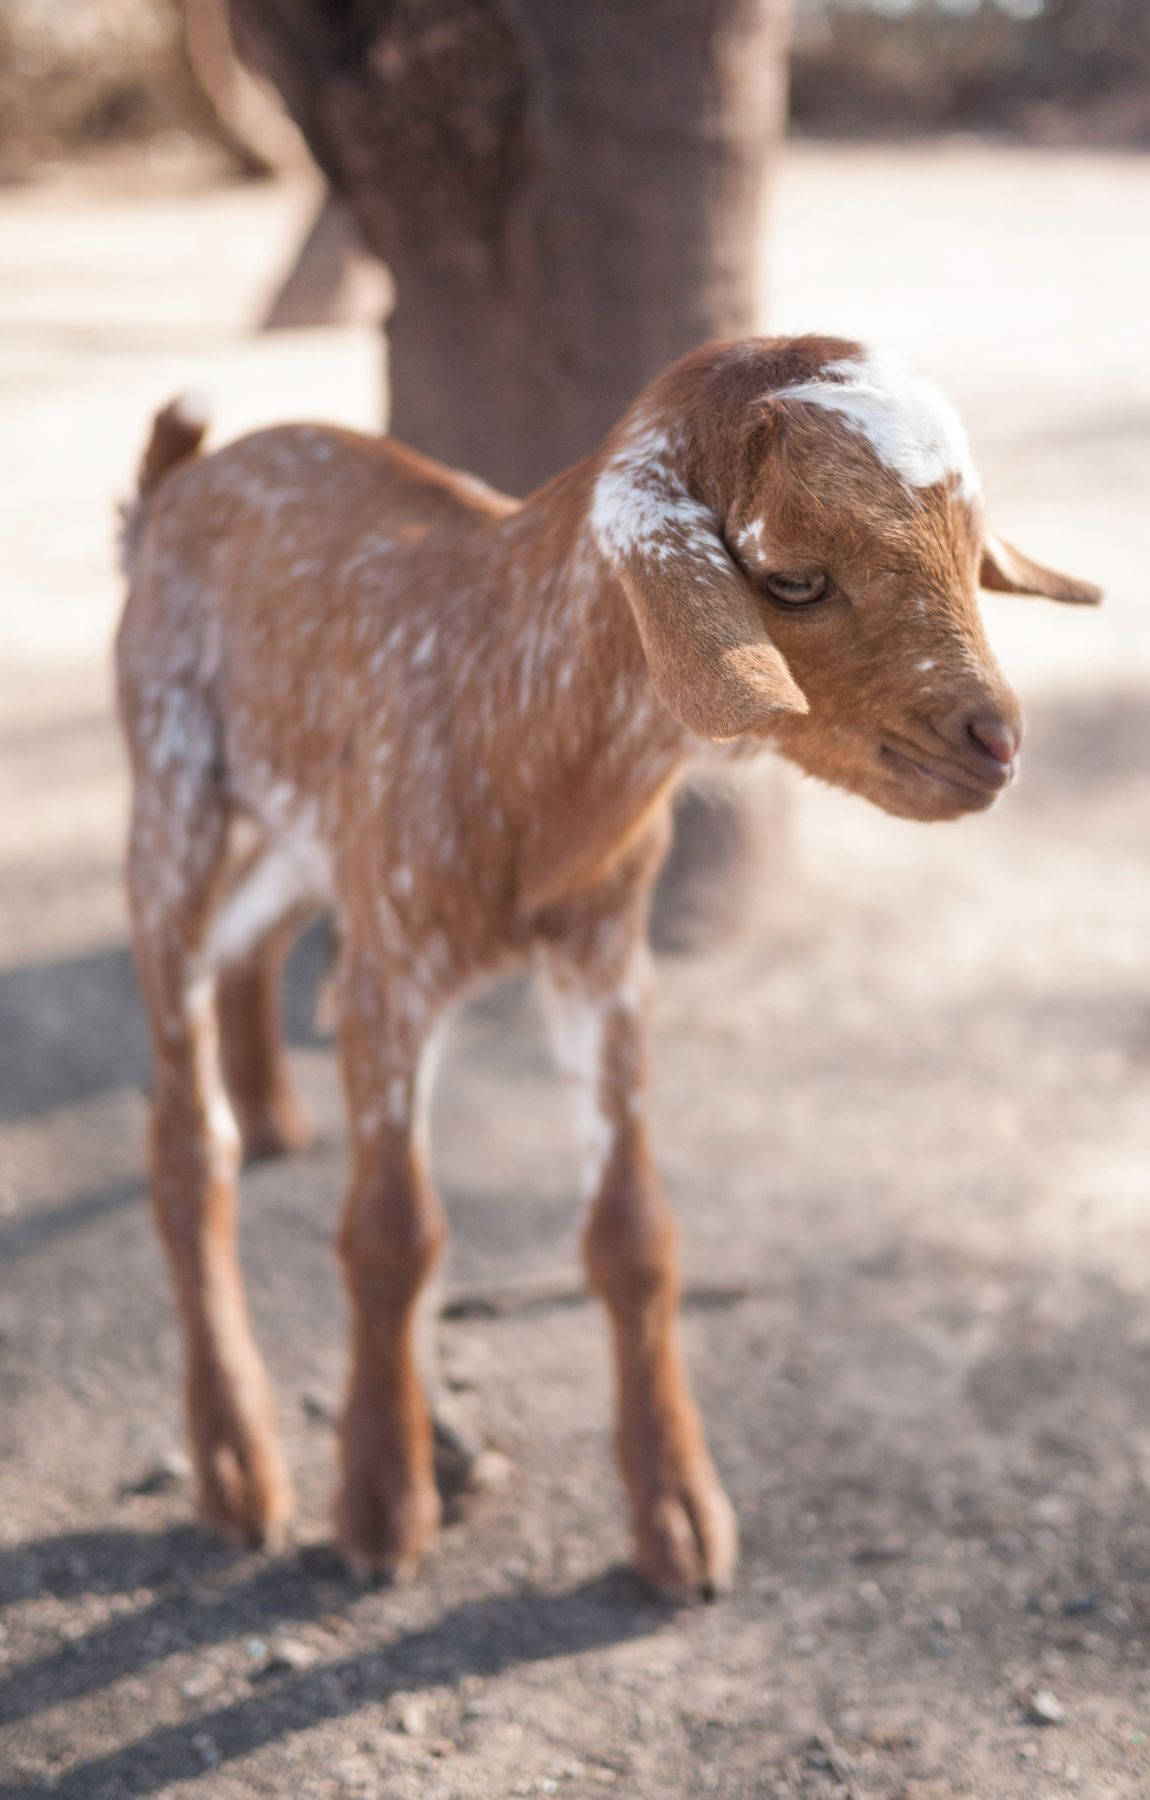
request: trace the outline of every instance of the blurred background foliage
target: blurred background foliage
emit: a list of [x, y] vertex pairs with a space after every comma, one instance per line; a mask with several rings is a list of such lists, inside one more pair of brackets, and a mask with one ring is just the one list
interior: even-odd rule
[[204, 116], [184, 51], [180, 0], [4, 0], [0, 10], [0, 177], [17, 180], [45, 161], [112, 144], [153, 140], [171, 131], [198, 133]]
[[[796, 127], [825, 135], [967, 130], [1001, 132], [1048, 142], [1150, 144], [1150, 3], [1146, 0], [795, 0], [795, 46], [792, 64], [792, 110]], [[44, 162], [122, 145], [185, 139], [214, 142], [232, 161], [243, 162], [192, 70], [182, 0], [5, 0], [0, 13], [0, 179], [22, 179]], [[201, 25], [225, 0], [191, 0]]]

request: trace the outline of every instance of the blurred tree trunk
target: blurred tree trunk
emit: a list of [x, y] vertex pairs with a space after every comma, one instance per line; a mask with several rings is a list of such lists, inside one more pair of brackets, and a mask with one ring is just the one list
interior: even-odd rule
[[[594, 447], [652, 375], [701, 341], [761, 329], [766, 185], [783, 126], [790, 0], [229, 0], [239, 52], [274, 84], [367, 246], [390, 267], [397, 297], [389, 326], [390, 430], [416, 448], [521, 494]], [[698, 896], [726, 886], [726, 928], [737, 892], [750, 911], [764, 856], [786, 840], [782, 789], [753, 811], [687, 797], [693, 869], [660, 907], [662, 941], [688, 943], [705, 933]]]
[[423, 451], [472, 470], [512, 492], [523, 492], [591, 448], [647, 380], [670, 360], [709, 337], [745, 333], [759, 325], [765, 183], [783, 119], [787, 0], [402, 0], [230, 0], [240, 51], [274, 83], [366, 242], [393, 272], [397, 300], [390, 326], [391, 430]]

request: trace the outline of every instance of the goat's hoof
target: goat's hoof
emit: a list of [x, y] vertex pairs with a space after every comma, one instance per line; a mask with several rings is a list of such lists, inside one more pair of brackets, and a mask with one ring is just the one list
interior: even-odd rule
[[700, 1598], [711, 1600], [730, 1586], [738, 1555], [738, 1530], [734, 1512], [713, 1472], [686, 1478], [680, 1483], [663, 1487], [646, 1498], [636, 1517], [636, 1570], [642, 1580], [663, 1597], [678, 1602]]
[[277, 1448], [257, 1445], [244, 1441], [214, 1444], [200, 1465], [200, 1512], [205, 1522], [246, 1549], [278, 1552], [286, 1544], [294, 1508], [292, 1488]]
[[381, 1487], [346, 1486], [337, 1506], [337, 1541], [347, 1566], [356, 1579], [383, 1585], [404, 1582], [414, 1577], [439, 1528], [441, 1505], [436, 1486], [430, 1482], [413, 1484], [405, 1490], [384, 1491]]

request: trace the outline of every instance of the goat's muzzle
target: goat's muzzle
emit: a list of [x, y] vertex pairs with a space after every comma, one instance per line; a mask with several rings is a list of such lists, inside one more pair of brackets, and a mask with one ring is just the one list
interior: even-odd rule
[[888, 731], [880, 741], [879, 756], [890, 774], [894, 775], [921, 816], [942, 817], [986, 808], [994, 803], [1016, 774], [1022, 732], [1017, 707], [1008, 711], [962, 710], [939, 724], [916, 721], [912, 731]]

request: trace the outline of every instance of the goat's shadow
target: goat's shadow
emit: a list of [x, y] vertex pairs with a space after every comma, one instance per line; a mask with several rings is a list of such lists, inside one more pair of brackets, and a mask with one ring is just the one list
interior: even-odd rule
[[[406, 1631], [374, 1649], [261, 1679], [241, 1698], [148, 1733], [125, 1747], [74, 1766], [55, 1780], [52, 1791], [65, 1800], [85, 1800], [104, 1791], [135, 1800], [205, 1774], [205, 1740], [216, 1766], [244, 1756], [276, 1740], [381, 1703], [405, 1688], [456, 1684], [469, 1674], [488, 1678], [514, 1666], [614, 1644], [650, 1634], [671, 1616], [671, 1608], [646, 1594], [628, 1570], [620, 1566], [559, 1593], [524, 1589], [463, 1601], [423, 1628]], [[40, 1593], [73, 1600], [84, 1593], [132, 1592], [146, 1584], [163, 1590], [149, 1603], [14, 1671], [0, 1686], [0, 1728], [91, 1694], [165, 1657], [335, 1614], [362, 1592], [327, 1550], [304, 1550], [227, 1579], [240, 1556], [206, 1531], [187, 1526], [156, 1535], [123, 1530], [50, 1537], [0, 1555], [0, 1606]], [[0, 1783], [0, 1800], [21, 1800], [26, 1785]]]
[[[115, 947], [71, 958], [0, 969], [0, 1121], [20, 1119], [94, 1098], [119, 1088], [147, 1089], [149, 1081], [149, 1055], [146, 1030], [129, 948]], [[291, 955], [284, 989], [284, 1023], [289, 1044], [312, 1047], [324, 1041], [313, 1025], [316, 989], [331, 960], [331, 938], [325, 921], [317, 921], [302, 934]]]

